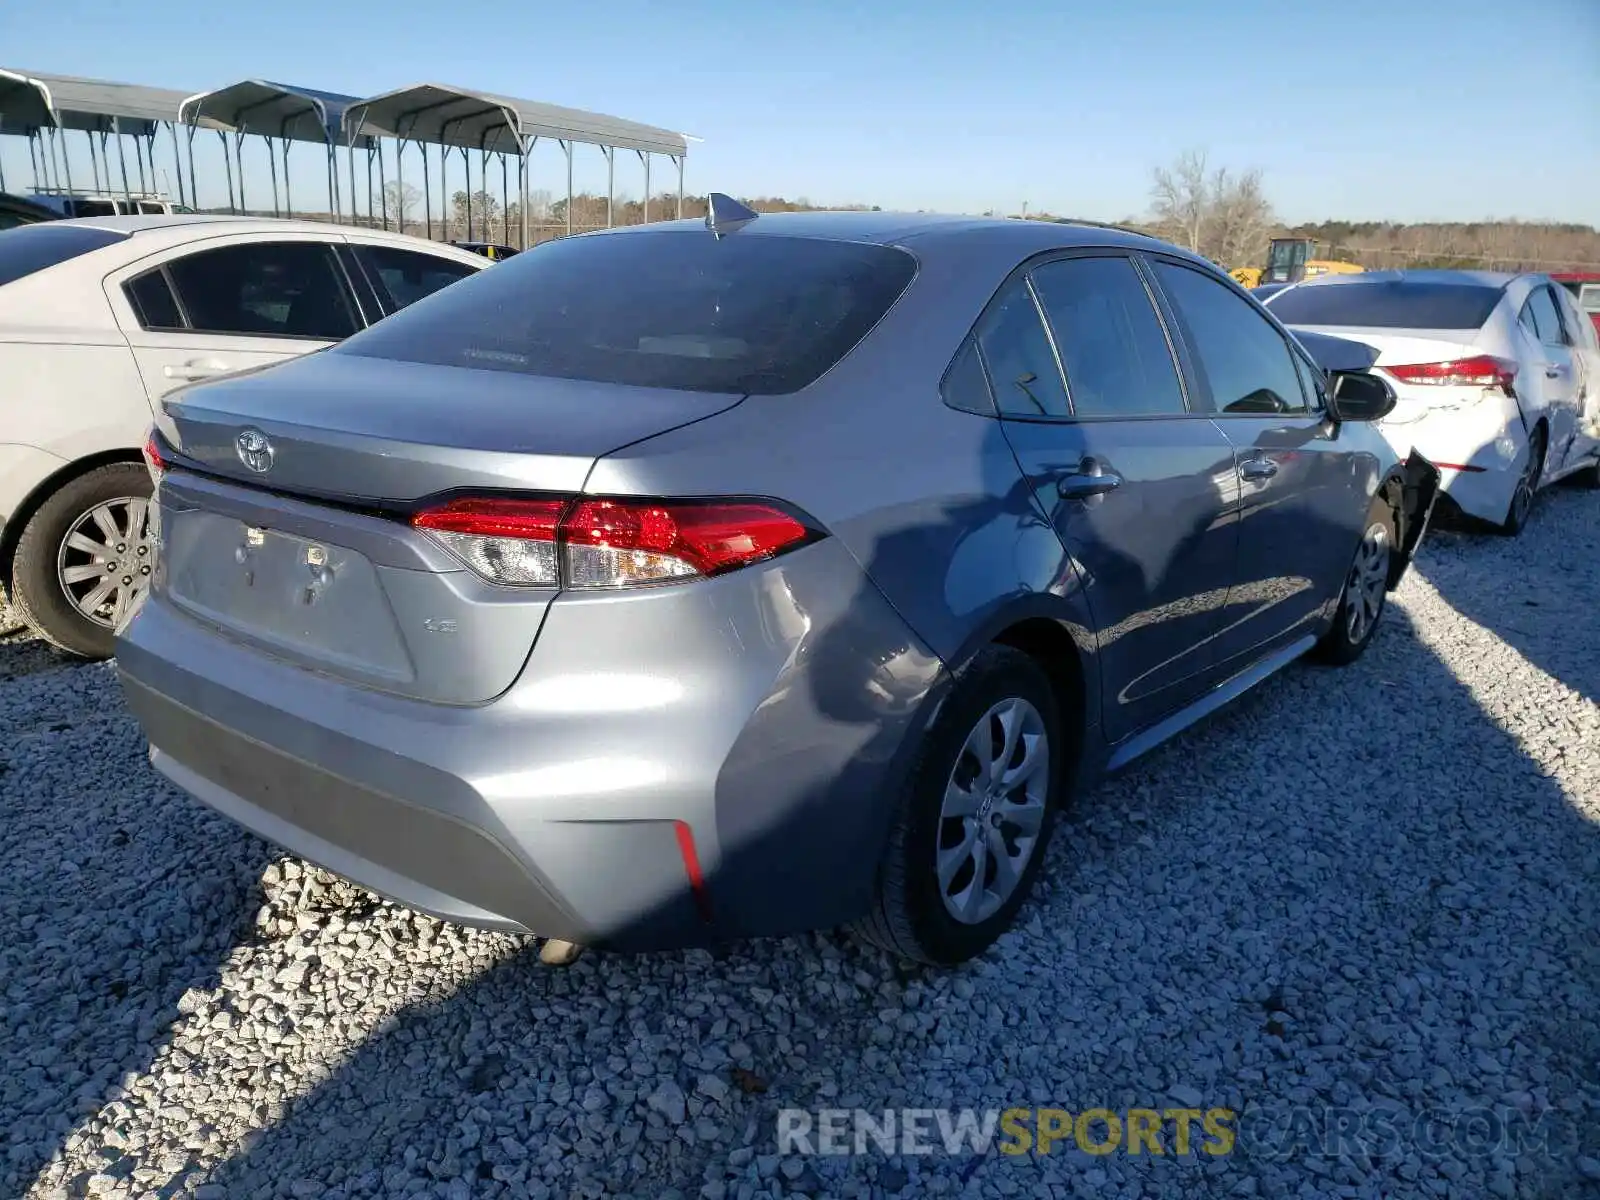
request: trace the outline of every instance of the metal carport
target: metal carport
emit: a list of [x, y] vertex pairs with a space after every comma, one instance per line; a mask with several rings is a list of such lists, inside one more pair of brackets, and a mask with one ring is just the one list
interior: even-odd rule
[[156, 132], [165, 128], [171, 137], [179, 203], [191, 202], [194, 181], [191, 162], [189, 195], [185, 195], [182, 165], [175, 124], [184, 93], [174, 90], [0, 67], [0, 132], [28, 137], [36, 190], [70, 192], [74, 190], [63, 134], [80, 130], [88, 139], [96, 190], [113, 191], [107, 138], [115, 134], [123, 194], [132, 196], [122, 137], [133, 137], [140, 191], [155, 191], [156, 175], [154, 156]]
[[478, 150], [484, 175], [490, 153], [502, 156], [503, 191], [506, 158], [516, 157], [522, 246], [528, 241], [528, 155], [540, 137], [556, 140], [565, 154], [567, 165], [566, 232], [572, 228], [572, 157], [575, 144], [599, 146], [608, 164], [607, 225], [613, 223], [615, 155], [617, 150], [637, 152], [645, 168], [645, 217], [648, 221], [650, 156], [663, 154], [676, 164], [678, 175], [678, 213], [681, 217], [687, 138], [682, 134], [610, 116], [440, 84], [425, 82], [352, 103], [344, 115], [344, 134], [350, 145], [361, 136], [396, 138], [402, 151], [408, 142], [418, 143], [423, 152], [424, 196], [429, 188], [427, 145], [440, 145], [442, 215], [449, 213], [444, 191], [444, 156], [450, 148], [460, 149], [467, 174], [467, 229], [471, 236], [471, 151]]
[[[288, 153], [291, 141], [314, 143], [325, 147], [329, 214], [337, 220], [341, 212], [336, 148], [345, 143], [342, 124], [347, 110], [358, 98], [327, 91], [254, 79], [186, 97], [177, 108], [178, 120], [188, 126], [191, 146], [194, 132], [203, 122], [216, 129], [223, 141], [230, 209], [234, 209], [233, 168], [227, 157], [227, 134], [233, 134], [234, 159], [239, 165], [239, 210], [246, 210], [243, 161], [240, 153], [245, 135], [259, 135], [267, 142], [271, 169], [274, 215], [281, 215], [278, 188], [278, 156], [281, 151], [284, 183], [284, 210], [294, 215]], [[349, 147], [352, 215], [355, 203], [355, 152], [358, 147], [369, 152], [368, 196], [371, 190], [370, 155], [374, 144], [371, 138], [362, 138]]]

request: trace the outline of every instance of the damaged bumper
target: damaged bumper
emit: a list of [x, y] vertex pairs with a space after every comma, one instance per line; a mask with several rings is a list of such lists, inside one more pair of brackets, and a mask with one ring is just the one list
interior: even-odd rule
[[1403, 516], [1403, 527], [1399, 530], [1400, 552], [1392, 562], [1389, 584], [1390, 591], [1398, 586], [1420, 547], [1430, 525], [1441, 484], [1441, 472], [1435, 464], [1413, 449], [1402, 464], [1402, 493], [1400, 509]]

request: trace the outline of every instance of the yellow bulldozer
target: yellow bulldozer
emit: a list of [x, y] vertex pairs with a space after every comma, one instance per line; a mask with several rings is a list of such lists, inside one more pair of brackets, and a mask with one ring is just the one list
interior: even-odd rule
[[1317, 244], [1313, 238], [1275, 238], [1270, 241], [1266, 267], [1237, 267], [1229, 274], [1244, 287], [1250, 288], [1269, 283], [1289, 283], [1325, 274], [1346, 274], [1363, 272], [1364, 268], [1357, 264], [1341, 260], [1315, 258]]

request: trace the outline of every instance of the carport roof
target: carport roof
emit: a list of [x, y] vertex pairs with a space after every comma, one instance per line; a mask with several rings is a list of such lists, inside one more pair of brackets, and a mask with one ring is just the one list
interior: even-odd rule
[[61, 128], [149, 136], [157, 124], [176, 121], [179, 108], [186, 96], [180, 91], [77, 77], [0, 68], [0, 122], [7, 133], [22, 133], [53, 125]]
[[440, 84], [424, 83], [402, 88], [351, 104], [344, 117], [346, 134], [388, 136], [459, 147], [517, 154], [539, 137], [681, 157], [686, 156], [687, 140], [683, 134], [610, 116]]
[[[186, 98], [179, 107], [178, 118], [183, 123], [197, 123], [203, 120], [226, 130], [325, 144], [338, 144], [343, 138], [343, 121], [348, 108], [359, 101], [356, 97], [321, 90], [253, 78]], [[363, 137], [360, 144], [371, 141]]]

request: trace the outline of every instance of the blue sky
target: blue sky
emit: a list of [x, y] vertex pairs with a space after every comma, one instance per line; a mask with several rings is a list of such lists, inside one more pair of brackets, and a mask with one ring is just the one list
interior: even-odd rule
[[[432, 0], [274, 0], [272, 4], [182, 0], [53, 0], [52, 4], [0, 3], [0, 65], [199, 90], [252, 76], [361, 95], [429, 79], [595, 110], [692, 133], [688, 189], [963, 211], [1035, 209], [1110, 220], [1147, 211], [1150, 169], [1190, 147], [1207, 149], [1213, 164], [1261, 168], [1278, 213], [1292, 221], [1334, 217], [1407, 220], [1512, 217], [1600, 222], [1600, 0], [1130, 0], [1091, 6], [1067, 0], [993, 2], [793, 0], [606, 0], [602, 3], [449, 5]], [[564, 192], [565, 174], [554, 151], [535, 163], [543, 186]], [[580, 151], [578, 184], [604, 187], [598, 152]], [[26, 174], [26, 153], [1, 147], [9, 180]], [[640, 194], [642, 173], [619, 165], [619, 189]]]

